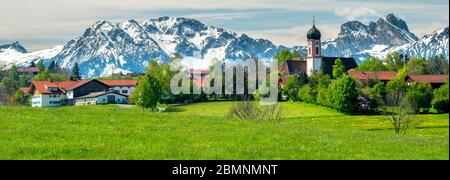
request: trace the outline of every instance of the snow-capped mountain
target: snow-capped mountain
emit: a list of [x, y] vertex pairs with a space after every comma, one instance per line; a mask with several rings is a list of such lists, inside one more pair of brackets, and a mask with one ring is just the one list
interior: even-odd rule
[[[19, 42], [0, 46], [0, 64], [10, 66], [14, 64], [21, 66], [27, 66], [32, 61], [43, 59], [48, 64], [52, 59], [64, 68], [70, 69], [77, 61], [83, 77], [92, 77], [105, 76], [114, 73], [143, 72], [149, 60], [156, 59], [165, 62], [174, 56], [193, 56], [194, 52], [199, 52], [204, 59], [231, 60], [247, 59], [253, 57], [268, 60], [281, 50], [285, 49], [298, 51], [302, 54], [306, 54], [306, 46], [287, 47], [275, 45], [268, 40], [252, 38], [248, 36], [212, 26], [206, 25], [194, 19], [161, 17], [140, 22], [131, 20], [119, 23], [114, 23], [102, 20], [97, 22], [90, 27], [79, 37], [70, 41], [66, 45], [29, 53]], [[322, 51], [324, 56], [352, 56], [361, 61], [365, 60], [369, 55], [383, 57], [388, 53], [396, 51], [411, 56], [417, 56], [428, 58], [441, 54], [448, 56], [448, 38], [449, 34], [448, 27], [429, 34], [420, 39], [410, 32], [406, 22], [396, 17], [391, 13], [385, 18], [381, 18], [376, 22], [372, 22], [367, 25], [357, 21], [351, 21], [343, 24], [337, 39], [323, 41]], [[306, 36], [306, 32], [298, 36]]]
[[166, 62], [172, 57], [176, 55], [187, 56], [193, 56], [194, 52], [200, 52], [204, 59], [215, 59], [222, 60], [229, 59], [234, 60], [255, 57], [266, 59], [272, 58], [276, 53], [282, 49], [288, 49], [287, 47], [279, 46], [275, 46], [271, 41], [260, 39], [254, 39], [244, 34], [240, 34], [211, 26], [206, 25], [194, 19], [161, 17], [161, 18], [139, 22], [132, 20], [120, 23], [113, 23], [105, 21], [99, 21], [85, 31], [83, 35], [65, 45], [60, 54], [55, 57], [56, 62], [66, 68], [72, 67], [75, 62], [78, 62], [82, 76], [87, 77], [95, 77], [108, 75], [112, 73], [143, 72], [149, 60], [156, 59]]
[[392, 14], [388, 14], [385, 18], [381, 18], [376, 22], [370, 22], [368, 26], [358, 21], [352, 21], [342, 24], [340, 32], [337, 38], [323, 43], [322, 50], [325, 56], [351, 56], [355, 54], [360, 53], [366, 50], [378, 50], [383, 47], [387, 48], [399, 46], [417, 41], [419, 39], [414, 34], [410, 32], [407, 23]]
[[29, 52], [18, 42], [13, 42], [15, 43], [0, 46], [0, 64], [9, 67], [13, 65], [22, 66], [29, 66], [32, 61], [35, 62], [40, 60], [41, 59], [47, 62], [49, 61], [58, 54], [61, 50], [63, 46], [56, 46], [52, 48], [33, 52]]
[[410, 57], [422, 57], [428, 59], [439, 55], [443, 55], [448, 58], [449, 56], [449, 27], [444, 28], [434, 32], [425, 36], [417, 41], [410, 43], [397, 47], [390, 49], [386, 52], [398, 52], [406, 55]]

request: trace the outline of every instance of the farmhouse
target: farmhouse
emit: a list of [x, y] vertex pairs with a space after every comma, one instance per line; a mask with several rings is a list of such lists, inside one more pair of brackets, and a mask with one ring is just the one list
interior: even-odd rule
[[76, 80], [58, 81], [54, 82], [50, 81], [32, 81], [32, 85], [28, 91], [32, 94], [32, 107], [57, 107], [63, 105], [75, 105], [76, 101], [80, 99], [87, 100], [87, 98], [94, 98], [98, 97], [98, 94], [109, 92], [105, 95], [113, 93], [122, 96], [117, 99], [112, 100], [112, 97], [104, 103], [102, 100], [98, 103], [96, 100], [96, 104], [123, 103], [128, 102], [128, 97], [130, 93], [134, 91], [137, 81], [135, 80], [116, 80], [100, 81], [95, 79], [93, 80]]
[[87, 95], [76, 98], [75, 99], [75, 106], [89, 105], [104, 104], [124, 104], [128, 103], [128, 95], [122, 94], [116, 91], [112, 90], [107, 90], [109, 91], [99, 92], [94, 92]]
[[438, 88], [442, 86], [442, 85], [446, 83], [446, 76], [444, 75], [408, 75], [405, 79], [406, 83], [409, 84], [416, 83], [414, 82], [421, 83], [428, 83], [434, 88]]
[[[280, 73], [286, 76], [293, 75], [298, 75], [304, 73], [310, 76], [315, 72], [321, 71], [325, 74], [332, 75], [332, 70], [336, 59], [341, 59], [345, 68], [345, 72], [358, 66], [354, 58], [342, 57], [323, 57], [321, 54], [321, 32], [315, 27], [315, 23], [313, 23], [313, 26], [307, 33], [308, 44], [306, 61], [299, 61], [289, 60], [285, 62], [279, 69]], [[283, 76], [280, 80], [280, 84], [284, 84], [288, 78]]]
[[101, 80], [99, 81], [105, 84], [114, 90], [123, 94], [129, 95], [133, 93], [138, 83], [138, 80]]
[[351, 77], [357, 80], [359, 80], [364, 84], [365, 84], [370, 80], [378, 80], [385, 83], [392, 80], [396, 78], [397, 74], [395, 71], [349, 71], [348, 74]]
[[17, 71], [18, 75], [28, 75], [35, 76], [39, 74], [40, 70], [39, 68], [35, 67], [32, 67], [28, 68], [17, 68]]

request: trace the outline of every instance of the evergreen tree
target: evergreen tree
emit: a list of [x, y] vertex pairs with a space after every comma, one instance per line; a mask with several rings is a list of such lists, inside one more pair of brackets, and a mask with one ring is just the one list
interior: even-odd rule
[[57, 65], [55, 61], [53, 59], [52, 61], [48, 67], [47, 66], [47, 70], [50, 72], [48, 73], [56, 73], [57, 71]]
[[80, 80], [81, 78], [79, 71], [78, 63], [76, 62], [73, 67], [71, 77], [73, 80]]
[[36, 66], [37, 67], [38, 67], [40, 71], [44, 71], [45, 70], [45, 66], [43, 60], [41, 60], [43, 59], [39, 60]]

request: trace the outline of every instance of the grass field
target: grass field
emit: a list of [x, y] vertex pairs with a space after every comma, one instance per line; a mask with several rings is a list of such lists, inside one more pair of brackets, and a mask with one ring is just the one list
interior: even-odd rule
[[122, 108], [114, 105], [81, 107], [69, 107], [42, 109], [26, 107], [0, 107], [0, 159], [445, 159], [449, 160], [449, 114], [429, 115], [417, 115], [415, 126], [404, 135], [396, 135], [388, 122], [381, 116], [347, 116], [327, 108], [301, 103], [282, 103], [286, 119], [280, 122], [263, 122], [232, 120], [224, 118], [231, 102], [216, 102], [177, 107], [173, 112], [162, 113], [144, 112], [138, 108]]

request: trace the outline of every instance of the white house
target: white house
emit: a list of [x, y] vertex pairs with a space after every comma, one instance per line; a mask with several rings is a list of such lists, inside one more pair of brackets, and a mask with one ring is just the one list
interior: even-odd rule
[[99, 81], [107, 85], [114, 90], [122, 94], [131, 95], [134, 91], [138, 83], [138, 80], [101, 80]]
[[64, 100], [65, 98], [65, 94], [59, 89], [58, 85], [52, 82], [42, 81], [35, 81], [33, 83], [36, 88], [36, 89], [33, 94], [32, 99], [32, 107], [57, 107], [61, 106], [63, 98]]

